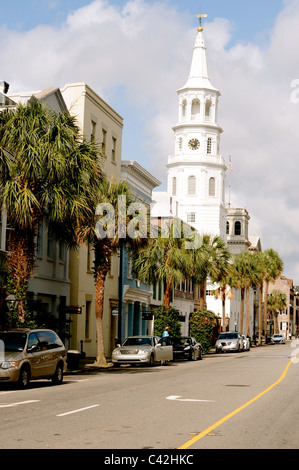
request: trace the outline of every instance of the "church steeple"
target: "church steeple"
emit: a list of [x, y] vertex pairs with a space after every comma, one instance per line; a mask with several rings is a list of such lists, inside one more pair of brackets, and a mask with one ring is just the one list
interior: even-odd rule
[[[193, 52], [189, 77], [184, 87], [177, 90], [179, 99], [179, 118], [177, 123], [173, 128], [175, 135], [175, 149], [174, 154], [169, 156], [168, 163], [168, 194], [175, 198], [178, 204], [178, 213], [179, 217], [195, 227], [201, 233], [217, 234], [225, 238], [226, 228], [226, 214], [224, 197], [225, 191], [225, 178], [226, 166], [223, 158], [220, 154], [220, 138], [222, 130], [217, 121], [218, 100], [220, 93], [211, 83], [208, 71], [203, 29], [201, 25], [198, 29]], [[201, 19], [204, 15], [198, 15]]]
[[[189, 77], [185, 85], [181, 90], [188, 88], [199, 88], [208, 89], [212, 90], [217, 91], [212, 85], [209, 78], [207, 62], [206, 54], [206, 50], [202, 26], [198, 27], [198, 32], [193, 50], [193, 54], [190, 72]], [[208, 16], [206, 15], [197, 15], [200, 16]]]

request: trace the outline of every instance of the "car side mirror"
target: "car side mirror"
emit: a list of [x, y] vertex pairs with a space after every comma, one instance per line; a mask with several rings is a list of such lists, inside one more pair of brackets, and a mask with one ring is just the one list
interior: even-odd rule
[[38, 351], [38, 347], [37, 345], [33, 345], [29, 348], [27, 348], [27, 352], [30, 353], [34, 353]]

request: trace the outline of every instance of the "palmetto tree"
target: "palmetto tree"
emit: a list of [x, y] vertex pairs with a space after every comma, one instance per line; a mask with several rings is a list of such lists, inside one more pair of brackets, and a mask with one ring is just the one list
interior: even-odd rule
[[83, 141], [74, 119], [66, 112], [59, 115], [45, 107], [35, 99], [31, 99], [26, 106], [20, 105], [16, 109], [4, 110], [0, 115], [0, 207], [6, 212], [9, 225], [8, 247], [10, 254], [8, 258], [8, 265], [10, 293], [14, 293], [18, 301], [18, 321], [24, 324], [26, 312], [26, 295], [28, 280], [33, 276], [35, 261], [35, 242], [39, 223], [45, 218], [49, 229], [56, 239], [71, 246], [80, 244], [77, 229], [94, 209], [90, 205], [91, 197], [101, 177], [97, 148]]
[[246, 251], [237, 255], [234, 259], [232, 264], [232, 268], [230, 280], [230, 286], [240, 290], [241, 294], [240, 313], [240, 323], [239, 327], [241, 335], [243, 332], [244, 309], [245, 305], [245, 292], [247, 301], [246, 305], [247, 321], [246, 328], [247, 336], [250, 336], [249, 311], [249, 289], [252, 284], [256, 285], [258, 281], [257, 276], [257, 259], [250, 251]]
[[129, 187], [126, 182], [115, 182], [111, 179], [103, 178], [100, 184], [99, 191], [96, 198], [99, 204], [95, 212], [86, 225], [82, 227], [81, 237], [89, 240], [93, 246], [94, 256], [94, 264], [93, 268], [96, 288], [95, 301], [96, 332], [97, 334], [97, 353], [96, 362], [100, 365], [107, 365], [105, 354], [103, 336], [103, 316], [105, 285], [105, 280], [110, 269], [112, 256], [117, 253], [121, 245], [125, 245], [130, 249], [135, 250], [139, 245], [143, 236], [146, 237], [146, 232], [140, 235], [140, 231], [136, 230], [136, 237], [130, 236], [127, 232], [128, 227], [133, 219], [128, 215], [128, 208], [132, 202], [132, 195]]
[[[264, 289], [264, 294], [266, 300], [268, 296], [269, 283], [275, 281], [281, 274], [283, 270], [283, 263], [277, 252], [272, 249], [269, 249], [264, 252], [265, 258], [265, 269], [264, 284], [265, 288]], [[264, 330], [266, 336], [267, 328], [267, 308], [268, 304], [267, 301], [264, 304]]]
[[278, 326], [278, 313], [279, 313], [283, 310], [284, 310], [287, 304], [287, 298], [286, 294], [278, 290], [273, 290], [267, 299], [268, 309], [268, 310], [272, 312], [274, 316], [274, 334], [278, 334], [279, 331]]
[[176, 237], [173, 224], [170, 224], [168, 236], [162, 238], [162, 236], [150, 239], [148, 245], [139, 250], [138, 254], [134, 261], [134, 272], [139, 280], [147, 284], [161, 283], [165, 286], [164, 290], [163, 303], [165, 308], [169, 308], [170, 304], [173, 285], [192, 275], [188, 267], [188, 259], [185, 244], [186, 240], [182, 237]]
[[225, 245], [224, 241], [218, 236], [213, 236], [205, 234], [197, 240], [198, 248], [189, 251], [189, 264], [192, 276], [194, 279], [195, 284], [199, 285], [199, 308], [202, 312], [206, 307], [206, 288], [208, 277], [214, 282], [220, 282], [228, 274], [230, 254]]

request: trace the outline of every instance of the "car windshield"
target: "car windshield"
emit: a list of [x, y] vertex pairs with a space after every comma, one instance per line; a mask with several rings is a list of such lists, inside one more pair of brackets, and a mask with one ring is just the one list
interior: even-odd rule
[[0, 338], [4, 343], [5, 351], [15, 352], [18, 351], [23, 351], [25, 346], [26, 342], [27, 335], [25, 333], [13, 332], [1, 332], [0, 334]]
[[237, 339], [238, 337], [238, 333], [222, 333], [220, 334], [218, 339]]
[[152, 338], [150, 337], [130, 337], [124, 340], [126, 341], [123, 342], [123, 346], [137, 346], [148, 345], [152, 345]]
[[186, 337], [183, 337], [179, 338], [173, 338], [172, 342], [173, 342], [174, 345], [190, 345], [191, 343], [191, 342], [190, 338]]

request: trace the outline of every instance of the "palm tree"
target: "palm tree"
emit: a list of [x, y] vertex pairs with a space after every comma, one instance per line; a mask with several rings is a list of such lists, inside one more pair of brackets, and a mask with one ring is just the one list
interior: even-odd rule
[[269, 296], [268, 295], [268, 299], [267, 303], [269, 311], [273, 312], [274, 318], [274, 334], [277, 334], [279, 330], [278, 327], [278, 313], [279, 313], [283, 310], [284, 310], [287, 304], [287, 298], [286, 294], [278, 290], [273, 290]]
[[[272, 249], [269, 249], [264, 252], [265, 256], [265, 272], [264, 283], [265, 289], [264, 294], [266, 300], [268, 297], [269, 282], [274, 282], [281, 274], [283, 270], [283, 262], [279, 256], [277, 252]], [[264, 304], [264, 330], [266, 336], [267, 328], [267, 311], [268, 303], [267, 300]]]
[[244, 312], [245, 300], [245, 294], [246, 292], [247, 305], [246, 303], [247, 322], [246, 326], [247, 336], [250, 336], [249, 309], [249, 289], [252, 283], [255, 284], [257, 281], [257, 274], [256, 270], [257, 268], [256, 259], [252, 253], [248, 251], [246, 251], [239, 254], [235, 257], [233, 261], [231, 274], [230, 279], [230, 286], [235, 288], [240, 289], [241, 293], [240, 316], [240, 332], [242, 335], [243, 329]]
[[90, 206], [90, 199], [101, 177], [98, 157], [99, 153], [94, 145], [85, 143], [82, 139], [74, 118], [66, 112], [59, 115], [44, 106], [33, 97], [26, 105], [19, 105], [16, 109], [4, 110], [0, 115], [0, 206], [7, 214], [9, 229], [8, 247], [10, 254], [7, 263], [10, 281], [8, 284], [9, 292], [14, 294], [18, 301], [18, 321], [24, 324], [26, 313], [26, 295], [28, 280], [33, 276], [35, 263], [35, 243], [38, 226], [44, 218], [48, 224], [49, 231], [53, 233], [55, 238], [70, 246], [79, 245], [77, 228], [93, 210]]
[[130, 189], [126, 182], [115, 183], [112, 177], [109, 181], [104, 177], [101, 182], [97, 199], [101, 206], [102, 211], [97, 210], [86, 226], [81, 228], [85, 233], [81, 232], [81, 236], [89, 240], [93, 245], [94, 257], [94, 264], [93, 268], [96, 288], [95, 301], [95, 307], [97, 346], [97, 354], [96, 363], [103, 366], [107, 365], [104, 348], [103, 331], [103, 310], [104, 304], [105, 282], [108, 273], [110, 269], [112, 256], [116, 254], [121, 246], [125, 245], [134, 251], [141, 242], [141, 237], [131, 238], [127, 233], [127, 228], [131, 220], [126, 211], [132, 202], [132, 197]]
[[174, 224], [170, 224], [167, 238], [161, 236], [150, 239], [148, 245], [141, 249], [134, 261], [134, 271], [138, 279], [146, 284], [161, 283], [165, 286], [163, 298], [163, 304], [167, 310], [170, 305], [171, 297], [173, 285], [178, 283], [187, 277], [191, 277], [191, 272], [188, 273], [187, 256], [185, 245], [185, 238], [175, 236]]
[[206, 307], [206, 287], [208, 278], [211, 278], [212, 281], [217, 282], [228, 272], [228, 261], [230, 258], [230, 254], [223, 241], [219, 236], [212, 236], [208, 234], [201, 235], [197, 234], [197, 240], [194, 249], [188, 250], [189, 258], [189, 272], [194, 281], [199, 287], [199, 310], [204, 311]]

